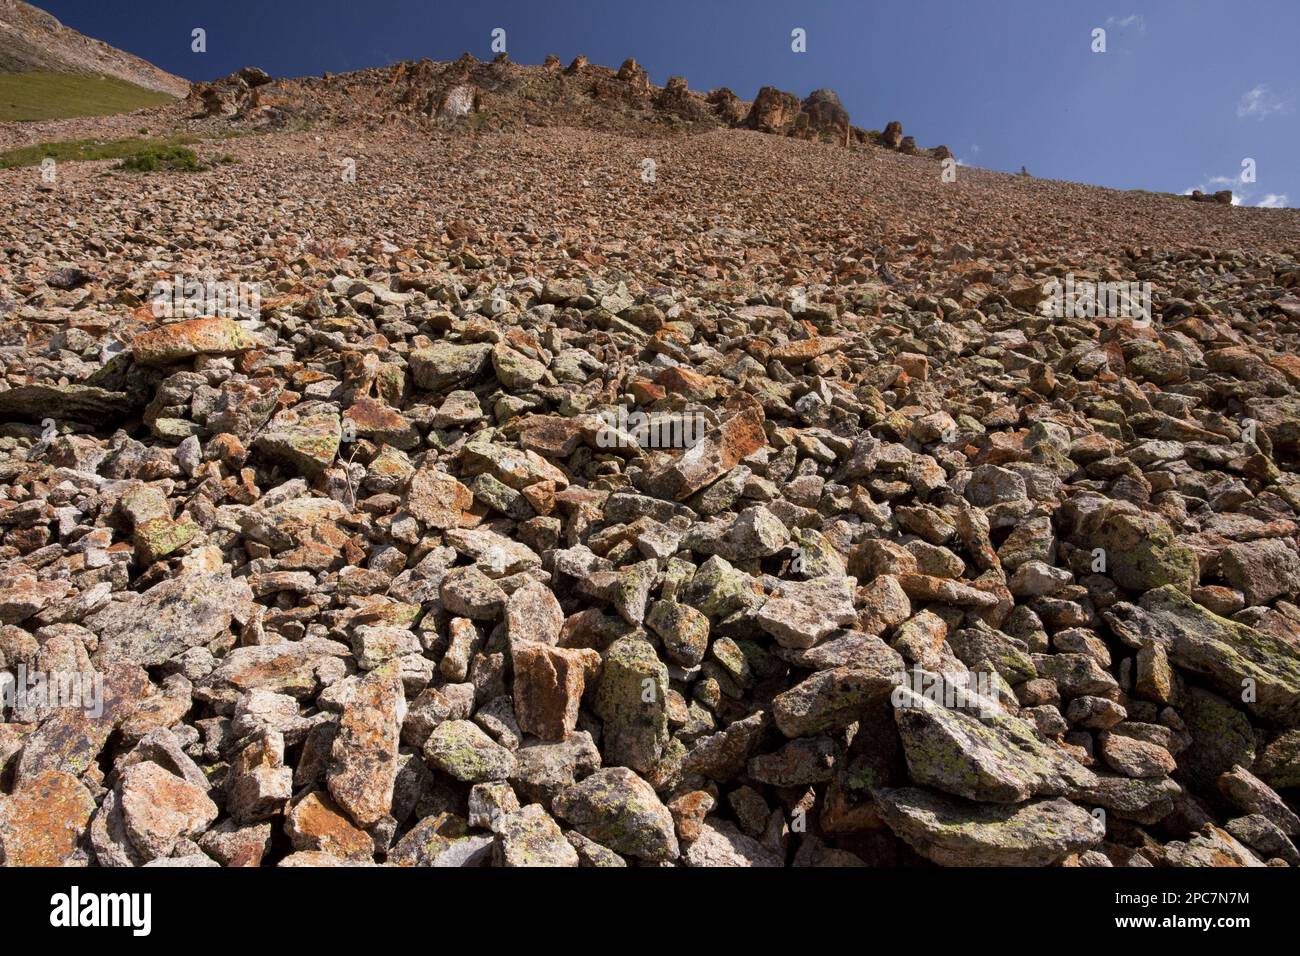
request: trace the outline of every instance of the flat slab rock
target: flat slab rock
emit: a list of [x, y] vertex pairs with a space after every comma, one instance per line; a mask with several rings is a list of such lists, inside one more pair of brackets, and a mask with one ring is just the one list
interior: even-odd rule
[[1006, 805], [976, 804], [917, 788], [877, 791], [873, 796], [888, 827], [921, 855], [943, 866], [1048, 866], [1070, 853], [1098, 845], [1106, 835], [1102, 823], [1085, 809], [1061, 798]]
[[100, 644], [95, 656], [97, 662], [124, 660], [147, 666], [161, 664], [190, 648], [205, 644], [228, 630], [236, 614], [244, 616], [249, 612], [253, 596], [246, 581], [231, 578], [227, 571], [185, 574], [156, 584], [134, 600], [113, 602], [86, 618], [84, 625], [99, 635]]
[[911, 776], [916, 782], [966, 799], [992, 803], [1015, 804], [1034, 796], [1066, 796], [1097, 783], [1096, 775], [1059, 748], [1040, 739], [1032, 724], [996, 711], [986, 715], [942, 706], [906, 688], [900, 688], [894, 713]]

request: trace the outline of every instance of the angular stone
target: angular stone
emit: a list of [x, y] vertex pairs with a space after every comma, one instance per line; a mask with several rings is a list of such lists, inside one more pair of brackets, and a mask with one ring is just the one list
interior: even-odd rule
[[277, 413], [257, 437], [254, 443], [255, 448], [274, 461], [286, 464], [305, 476], [314, 478], [322, 473], [334, 460], [339, 450], [342, 436], [341, 425], [337, 406], [326, 402], [305, 402]]
[[1080, 790], [1075, 796], [1077, 802], [1101, 807], [1124, 819], [1147, 825], [1155, 824], [1173, 812], [1176, 800], [1182, 795], [1182, 787], [1172, 779], [1165, 777], [1141, 779], [1102, 772], [1097, 774], [1096, 783]]
[[1007, 805], [975, 804], [955, 798], [943, 796], [918, 788], [881, 790], [874, 794], [882, 816], [891, 829], [923, 856], [942, 866], [1048, 866], [1068, 854], [1098, 845], [1106, 835], [1104, 825], [1090, 813], [1062, 798]]
[[228, 631], [233, 617], [248, 615], [253, 596], [245, 580], [231, 577], [229, 566], [219, 571], [211, 573], [187, 573], [159, 582], [132, 601], [114, 601], [87, 617], [84, 624], [99, 635], [99, 646], [94, 656], [96, 663], [123, 660], [147, 666], [159, 665], [193, 647], [207, 643]]
[[647, 624], [663, 641], [665, 652], [676, 662], [686, 667], [695, 666], [702, 661], [708, 646], [710, 624], [706, 615], [690, 606], [672, 601], [660, 600], [653, 604], [646, 619]]
[[505, 388], [514, 391], [524, 391], [536, 385], [546, 376], [547, 370], [545, 365], [505, 345], [497, 345], [492, 351], [492, 363], [498, 379]]
[[129, 343], [136, 362], [142, 365], [166, 365], [202, 354], [230, 354], [246, 351], [259, 345], [257, 338], [236, 322], [222, 318], [201, 318], [171, 323], [136, 334]]
[[784, 865], [781, 858], [755, 839], [741, 832], [729, 821], [709, 817], [702, 825], [699, 837], [686, 848], [684, 859], [687, 865], [693, 867], [758, 867], [765, 868], [780, 867]]
[[443, 579], [439, 593], [443, 605], [450, 613], [476, 620], [493, 620], [500, 616], [506, 602], [506, 594], [500, 587], [475, 566], [453, 568]]
[[541, 558], [527, 546], [504, 536], [485, 529], [449, 529], [445, 535], [446, 541], [460, 553], [469, 555], [484, 572], [494, 578], [538, 568], [542, 565]]
[[1243, 767], [1237, 766], [1220, 776], [1217, 782], [1219, 791], [1237, 807], [1247, 814], [1262, 815], [1290, 837], [1300, 833], [1300, 819], [1274, 790]]
[[95, 810], [95, 803], [89, 791], [72, 775], [56, 770], [49, 770], [34, 775], [20, 787], [0, 801], [0, 863], [8, 867], [46, 867], [70, 865]]
[[473, 784], [468, 799], [468, 822], [471, 827], [486, 829], [495, 832], [506, 816], [521, 808], [516, 795], [508, 783], [500, 781]]
[[1120, 503], [1110, 503], [1089, 516], [1089, 526], [1092, 530], [1087, 545], [1088, 549], [1102, 548], [1105, 552], [1108, 571], [1120, 586], [1137, 592], [1168, 586], [1187, 592], [1198, 583], [1200, 574], [1197, 558], [1191, 548], [1180, 542], [1167, 522], [1157, 514], [1136, 512]]
[[136, 403], [126, 394], [90, 385], [74, 383], [60, 384], [43, 382], [18, 385], [0, 393], [0, 418], [8, 420], [53, 418], [57, 420], [72, 419], [79, 421], [105, 425], [125, 419], [135, 409]]
[[284, 764], [284, 738], [278, 731], [266, 730], [246, 745], [232, 761], [226, 776], [226, 790], [225, 809], [237, 823], [252, 823], [272, 818], [280, 813], [292, 795], [293, 771]]
[[857, 613], [853, 605], [853, 579], [846, 577], [824, 577], [805, 581], [783, 581], [759, 611], [757, 621], [762, 629], [773, 636], [784, 647], [809, 648], [837, 628], [857, 623]]
[[667, 706], [668, 678], [667, 668], [658, 658], [652, 645], [642, 639], [631, 636], [614, 641], [604, 654], [603, 667], [596, 694], [595, 711], [604, 723], [604, 753], [608, 762], [627, 766], [640, 773], [648, 773], [662, 756], [668, 741]]
[[916, 573], [899, 573], [898, 582], [910, 599], [959, 606], [971, 606], [979, 608], [990, 608], [998, 605], [998, 599], [994, 594], [954, 580]]
[[1201, 831], [1194, 834], [1185, 843], [1181, 841], [1170, 841], [1164, 848], [1166, 861], [1170, 866], [1187, 867], [1257, 867], [1266, 865], [1228, 832], [1210, 824], [1206, 824]]
[[906, 687], [900, 687], [894, 698], [894, 711], [911, 777], [915, 782], [973, 800], [988, 803], [1018, 803], [1034, 796], [1065, 796], [1097, 782], [1094, 774], [1063, 751], [1039, 739], [1032, 725], [1006, 714], [977, 715], [958, 709], [946, 707]]
[[431, 767], [440, 770], [463, 782], [474, 783], [506, 779], [514, 772], [516, 764], [514, 754], [494, 741], [473, 722], [466, 720], [451, 720], [439, 724], [428, 737], [423, 749], [424, 758]]
[[907, 620], [912, 615], [912, 606], [909, 598], [896, 576], [884, 573], [857, 591], [856, 602], [859, 606], [859, 615], [856, 625], [857, 629], [867, 634], [878, 635]]
[[1150, 742], [1113, 733], [1104, 733], [1099, 738], [1101, 756], [1110, 768], [1126, 777], [1149, 778], [1168, 775], [1176, 769], [1176, 762], [1166, 749]]
[[578, 853], [565, 838], [559, 827], [540, 804], [531, 804], [509, 815], [501, 822], [494, 848], [494, 865], [502, 867], [575, 867], [579, 865]]
[[545, 740], [563, 740], [577, 725], [579, 707], [588, 675], [595, 676], [601, 665], [601, 655], [593, 649], [572, 649], [553, 647], [543, 643], [526, 641], [513, 646], [512, 655], [514, 670], [513, 694], [515, 715], [520, 729]]
[[776, 787], [792, 787], [807, 786], [828, 781], [834, 772], [837, 755], [837, 748], [833, 740], [827, 737], [806, 737], [790, 741], [777, 751], [752, 757], [748, 764], [748, 776], [751, 780]]
[[888, 700], [904, 668], [902, 657], [882, 643], [875, 651], [874, 659], [859, 658], [852, 664], [819, 671], [772, 699], [772, 712], [777, 727], [787, 737], [809, 736], [846, 727]]
[[469, 836], [465, 820], [450, 813], [441, 813], [426, 817], [405, 834], [388, 855], [388, 863], [401, 867], [418, 867], [438, 865], [437, 861], [455, 845]]
[[291, 807], [285, 818], [285, 831], [296, 851], [315, 852], [354, 861], [371, 861], [374, 853], [374, 842], [368, 834], [357, 828], [324, 791], [311, 791], [299, 798]]
[[728, 782], [745, 770], [750, 757], [759, 744], [764, 730], [768, 723], [767, 715], [761, 711], [733, 722], [718, 732], [698, 739], [687, 753], [682, 764], [684, 771], [701, 774], [719, 782]]
[[762, 427], [763, 415], [757, 408], [749, 407], [735, 414], [650, 478], [649, 486], [655, 496], [681, 501], [728, 472], [742, 460], [767, 444], [767, 440]]
[[1248, 605], [1263, 605], [1280, 596], [1293, 594], [1300, 589], [1300, 555], [1282, 539], [1267, 539], [1234, 544], [1224, 549], [1220, 556], [1220, 568], [1225, 579], [1233, 587], [1243, 592]]
[[403, 507], [414, 517], [426, 526], [435, 529], [447, 529], [457, 527], [465, 521], [466, 514], [473, 505], [473, 494], [467, 487], [453, 477], [433, 467], [421, 467], [411, 477], [403, 501]]
[[601, 754], [588, 731], [577, 730], [559, 743], [528, 739], [515, 751], [516, 767], [508, 780], [523, 800], [550, 803], [556, 793], [600, 767], [602, 762]]
[[122, 810], [125, 829], [133, 845], [147, 861], [170, 855], [179, 840], [198, 835], [218, 817], [218, 808], [203, 790], [170, 773], [154, 763], [144, 762], [127, 768], [118, 783], [118, 797]]
[[1223, 618], [1197, 604], [1172, 584], [1146, 593], [1138, 605], [1117, 604], [1107, 616], [1112, 628], [1132, 646], [1140, 646], [1146, 640], [1158, 641], [1166, 648], [1169, 659], [1176, 667], [1206, 677], [1229, 699], [1241, 700], [1246, 709], [1264, 719], [1288, 727], [1300, 726], [1300, 660], [1289, 643], [1277, 635]]
[[437, 392], [473, 381], [485, 371], [492, 351], [492, 346], [482, 343], [464, 345], [440, 340], [428, 348], [410, 352], [409, 360], [413, 380], [419, 388]]
[[651, 786], [629, 769], [622, 767], [613, 767], [595, 772], [582, 781], [560, 792], [555, 798], [553, 805], [556, 815], [575, 826], [581, 833], [618, 853], [650, 861], [664, 861], [676, 858], [679, 851], [673, 820], [668, 808], [659, 800]]
[[1249, 846], [1263, 857], [1278, 858], [1292, 866], [1300, 865], [1300, 852], [1282, 830], [1265, 816], [1255, 814], [1227, 821], [1225, 829], [1234, 837]]
[[346, 668], [341, 659], [352, 656], [345, 645], [319, 638], [307, 638], [301, 641], [236, 648], [228, 653], [208, 676], [201, 681], [196, 696], [217, 696], [229, 692], [240, 694], [255, 690], [262, 690], [289, 695], [301, 699], [315, 696], [322, 683], [322, 674], [342, 675]]
[[326, 780], [329, 791], [334, 800], [363, 829], [368, 828], [390, 813], [397, 774], [400, 733], [406, 710], [400, 667], [397, 661], [391, 661], [367, 674], [357, 685], [341, 716]]
[[367, 397], [360, 397], [342, 413], [341, 428], [343, 434], [357, 436], [403, 449], [413, 449], [420, 445], [420, 435], [413, 422], [399, 412], [380, 401]]

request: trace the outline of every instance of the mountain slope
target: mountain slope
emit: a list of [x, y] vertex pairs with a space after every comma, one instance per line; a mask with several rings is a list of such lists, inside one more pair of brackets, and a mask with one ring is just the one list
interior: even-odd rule
[[20, 0], [0, 0], [0, 73], [25, 73], [44, 72], [108, 76], [145, 89], [174, 96], [185, 96], [189, 89], [190, 82], [160, 69], [140, 58], [63, 25], [53, 16]]

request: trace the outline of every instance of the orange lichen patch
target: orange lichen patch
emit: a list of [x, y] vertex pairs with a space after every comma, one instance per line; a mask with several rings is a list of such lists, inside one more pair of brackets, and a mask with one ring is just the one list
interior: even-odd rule
[[201, 354], [220, 354], [247, 351], [258, 343], [243, 327], [228, 319], [216, 318], [204, 318], [171, 323], [136, 334], [130, 343], [137, 362], [147, 365], [162, 365]]
[[56, 770], [48, 770], [37, 775], [0, 803], [0, 856], [6, 866], [61, 866], [70, 861], [95, 809], [95, 802], [88, 790], [72, 775]]
[[792, 363], [805, 362], [827, 353], [843, 347], [847, 342], [844, 338], [837, 336], [824, 336], [787, 342], [772, 348], [770, 355], [772, 359]]

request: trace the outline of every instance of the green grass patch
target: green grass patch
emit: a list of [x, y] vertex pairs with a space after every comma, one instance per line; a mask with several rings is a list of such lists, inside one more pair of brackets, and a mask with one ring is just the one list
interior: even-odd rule
[[150, 172], [162, 169], [177, 171], [198, 171], [204, 168], [194, 151], [186, 146], [175, 144], [170, 145], [151, 146], [124, 158], [119, 165], [120, 168], [141, 172]]
[[37, 165], [48, 156], [58, 161], [124, 160], [148, 154], [160, 154], [168, 150], [197, 142], [197, 137], [151, 138], [136, 137], [109, 140], [91, 139], [61, 141], [37, 144], [0, 153], [0, 168], [13, 168]]
[[0, 74], [0, 122], [29, 121], [116, 114], [159, 105], [174, 101], [175, 97], [139, 86], [113, 77], [45, 72]]

